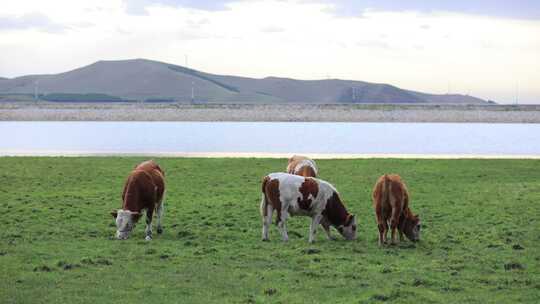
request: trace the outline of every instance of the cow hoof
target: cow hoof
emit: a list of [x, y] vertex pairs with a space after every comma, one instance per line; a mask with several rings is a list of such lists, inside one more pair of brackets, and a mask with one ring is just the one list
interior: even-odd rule
[[160, 226], [159, 228], [158, 226], [157, 231], [158, 234], [162, 234], [163, 232], [163, 230]]
[[152, 239], [152, 237], [150, 236], [146, 236], [145, 239], [147, 241], [151, 241]]
[[262, 241], [265, 242], [269, 242], [269, 239], [265, 238], [262, 238]]

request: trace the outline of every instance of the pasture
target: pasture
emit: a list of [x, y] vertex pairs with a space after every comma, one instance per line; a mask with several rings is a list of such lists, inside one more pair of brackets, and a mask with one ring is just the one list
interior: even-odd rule
[[[352, 242], [344, 241], [334, 229], [338, 241], [328, 241], [320, 228], [312, 246], [307, 241], [310, 218], [292, 217], [288, 222], [290, 242], [283, 243], [274, 224], [270, 231], [270, 242], [261, 242], [261, 222], [259, 211], [261, 178], [268, 173], [285, 170], [286, 159], [222, 159], [156, 158], [166, 173], [167, 193], [165, 201], [164, 233], [150, 242], [144, 241], [144, 221], [140, 222], [131, 237], [125, 241], [114, 240], [115, 225], [109, 212], [120, 207], [122, 186], [130, 170], [143, 159], [139, 157], [65, 158], [0, 157], [0, 209], [3, 227], [0, 231], [0, 303], [7, 303], [204, 303], [410, 303], [501, 303], [520, 302], [537, 303], [540, 295], [540, 160], [408, 160], [386, 159], [360, 160], [319, 160], [320, 177], [336, 185], [349, 210], [358, 216], [359, 238]], [[371, 200], [372, 187], [381, 173], [399, 173], [407, 184], [411, 195], [410, 209], [422, 219], [422, 242], [415, 244], [405, 241], [397, 246], [378, 247], [376, 226]]]

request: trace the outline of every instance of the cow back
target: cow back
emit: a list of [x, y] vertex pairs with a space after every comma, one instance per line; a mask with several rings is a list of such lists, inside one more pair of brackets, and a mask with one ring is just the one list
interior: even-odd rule
[[161, 201], [165, 190], [165, 186], [163, 170], [154, 161], [147, 161], [138, 165], [129, 175], [125, 184], [122, 196], [123, 204], [123, 209], [138, 212], [143, 209], [153, 208]]
[[304, 156], [299, 156], [295, 155], [288, 160], [287, 173], [292, 174], [298, 175], [306, 177], [317, 177], [318, 173], [317, 167], [314, 161]]
[[372, 196], [373, 198], [373, 203], [375, 210], [379, 210], [383, 218], [389, 218], [393, 208], [397, 208], [407, 216], [413, 216], [408, 207], [409, 199], [409, 194], [406, 186], [399, 175], [395, 174], [385, 174], [378, 179], [374, 187]]
[[165, 174], [161, 167], [153, 160], [149, 160], [141, 163], [136, 166], [135, 166], [134, 170], [142, 170], [148, 172], [153, 171], [151, 170], [156, 170], [160, 172], [161, 172], [162, 176], [165, 176]]

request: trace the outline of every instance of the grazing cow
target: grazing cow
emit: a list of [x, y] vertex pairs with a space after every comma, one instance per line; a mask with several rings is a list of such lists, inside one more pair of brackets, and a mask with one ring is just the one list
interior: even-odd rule
[[137, 165], [128, 177], [123, 189], [122, 198], [123, 202], [122, 209], [111, 212], [116, 221], [117, 231], [115, 236], [119, 239], [127, 239], [141, 216], [142, 209], [146, 209], [146, 221], [145, 240], [152, 240], [152, 217], [155, 209], [157, 212], [157, 231], [159, 235], [163, 232], [161, 221], [163, 215], [164, 207], [163, 199], [165, 190], [164, 173], [160, 166], [152, 160]]
[[298, 175], [306, 177], [317, 177], [318, 171], [316, 164], [313, 160], [308, 158], [304, 156], [300, 156], [294, 155], [293, 157], [289, 158], [288, 163], [287, 169], [287, 173], [292, 174]]
[[414, 215], [409, 208], [409, 195], [406, 187], [399, 175], [385, 175], [379, 178], [373, 190], [373, 201], [379, 233], [379, 246], [387, 242], [388, 223], [390, 224], [391, 232], [392, 244], [396, 244], [396, 227], [399, 232], [401, 241], [404, 233], [412, 242], [419, 241], [421, 224], [418, 215]]
[[288, 237], [286, 224], [289, 214], [293, 216], [297, 215], [310, 216], [312, 220], [309, 232], [309, 242], [312, 243], [319, 223], [322, 225], [329, 239], [333, 239], [330, 233], [330, 226], [335, 227], [345, 239], [352, 240], [356, 238], [356, 220], [353, 214], [348, 213], [340, 198], [339, 194], [333, 186], [327, 182], [316, 178], [306, 177], [284, 173], [272, 173], [263, 178], [262, 185], [262, 198], [260, 208], [263, 223], [262, 232], [262, 240], [265, 241], [269, 240], [268, 232], [272, 219], [273, 210], [276, 210], [277, 214], [276, 222], [281, 233], [284, 241], [288, 241]]

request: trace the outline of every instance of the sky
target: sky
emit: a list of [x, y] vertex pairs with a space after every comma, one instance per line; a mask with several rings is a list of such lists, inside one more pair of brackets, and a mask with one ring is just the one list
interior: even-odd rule
[[197, 0], [97, 0], [91, 1], [59, 0], [37, 1], [2, 1], [0, 13], [0, 77], [15, 77], [30, 74], [44, 74], [65, 72], [101, 60], [144, 58], [182, 65], [207, 72], [260, 78], [270, 76], [310, 79], [338, 78], [391, 84], [406, 89], [435, 93], [452, 93], [467, 94], [504, 103], [540, 103], [540, 1], [518, 0], [512, 1], [488, 0], [425, 1], [417, 0], [399, 1], [377, 0], [305, 0], [219, 1]]

